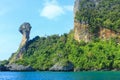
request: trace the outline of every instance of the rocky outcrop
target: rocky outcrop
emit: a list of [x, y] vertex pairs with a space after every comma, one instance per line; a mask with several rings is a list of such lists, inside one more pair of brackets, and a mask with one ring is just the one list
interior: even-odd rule
[[75, 23], [74, 21], [74, 36], [75, 40], [79, 41], [83, 41], [88, 42], [91, 40], [91, 35], [89, 31], [89, 26], [86, 24], [81, 24], [81, 23], [76, 21]]
[[17, 60], [22, 58], [23, 54], [26, 50], [27, 42], [28, 44], [30, 32], [32, 27], [31, 26], [29, 23], [26, 22], [24, 23], [20, 26], [19, 31], [22, 35], [22, 40], [18, 49], [17, 52], [13, 53], [12, 54], [10, 58], [9, 59], [9, 64], [11, 64], [15, 62]]
[[[82, 1], [83, 4], [84, 0], [75, 0], [74, 7], [74, 14], [76, 14], [76, 12], [80, 10], [82, 8], [87, 6], [87, 4], [84, 4], [80, 5]], [[98, 3], [102, 0], [86, 0], [89, 2], [93, 3], [95, 7], [96, 6], [98, 5]]]
[[[80, 1], [82, 0], [75, 0], [74, 7], [74, 14], [76, 14], [77, 10], [78, 12], [80, 8]], [[74, 15], [74, 16], [75, 16], [75, 15]]]
[[118, 32], [116, 32], [110, 29], [104, 28], [101, 27], [99, 33], [99, 38], [104, 39], [109, 39], [115, 37], [120, 37], [120, 33]]
[[24, 23], [20, 26], [19, 30], [20, 32], [23, 36], [22, 35], [22, 40], [17, 53], [16, 58], [17, 59], [21, 58], [21, 57], [23, 53], [26, 49], [25, 47], [26, 47], [27, 42], [28, 42], [31, 29], [31, 25], [28, 23]]
[[69, 61], [64, 63], [63, 62], [59, 62], [52, 66], [49, 70], [52, 71], [73, 71], [74, 67], [74, 65], [70, 62]]
[[5, 66], [7, 71], [34, 71], [34, 69], [30, 66], [26, 66], [14, 64], [9, 64]]
[[0, 71], [36, 71], [30, 66], [26, 66], [15, 64], [8, 64], [6, 65], [0, 65]]
[[79, 10], [80, 8], [80, 4], [81, 0], [75, 0], [74, 9], [74, 39], [78, 41], [82, 41], [89, 42], [91, 39], [91, 35], [89, 31], [89, 27], [88, 24], [83, 21], [84, 22], [81, 22], [75, 19], [76, 15], [76, 14]]
[[[100, 26], [96, 28], [97, 29], [92, 32], [89, 24], [90, 21], [86, 21], [82, 19], [80, 19], [80, 21], [76, 19], [76, 14], [77, 16], [82, 9], [86, 9], [87, 6], [87, 9], [92, 9], [92, 10], [96, 8], [97, 4], [98, 6], [99, 4], [102, 0], [87, 0], [87, 1], [88, 3], [85, 2], [86, 0], [75, 0], [74, 9], [74, 39], [78, 41], [83, 41], [88, 42], [92, 40], [92, 39], [98, 37], [96, 38], [105, 39], [109, 39], [115, 37], [120, 37], [120, 33], [118, 32], [116, 32], [111, 29], [109, 29], [104, 26], [104, 29], [103, 27], [99, 27], [104, 25], [98, 25]], [[90, 6], [87, 5], [90, 4], [94, 5], [92, 6], [88, 5]], [[86, 17], [85, 14], [84, 16]], [[97, 24], [96, 25], [97, 27]]]

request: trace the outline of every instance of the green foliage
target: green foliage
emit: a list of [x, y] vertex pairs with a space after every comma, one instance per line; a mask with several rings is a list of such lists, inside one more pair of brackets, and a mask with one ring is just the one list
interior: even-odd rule
[[[83, 41], [79, 42], [75, 41], [73, 36], [74, 32], [72, 31], [68, 34], [64, 34], [60, 36], [58, 35], [53, 35], [45, 37], [40, 37], [38, 36], [34, 38], [35, 39], [29, 41], [26, 47], [26, 52], [24, 52], [23, 59], [16, 61], [16, 63], [26, 65], [30, 65], [34, 68], [40, 70], [47, 70], [51, 67], [56, 63], [63, 61], [63, 66], [68, 64], [64, 64], [64, 62], [69, 61], [73, 63], [75, 70], [101, 70], [106, 69], [110, 70], [115, 69], [119, 69], [120, 71], [120, 44], [118, 44], [119, 40], [114, 38], [115, 39], [104, 40], [96, 39], [96, 38], [92, 41], [88, 43], [86, 43]], [[90, 28], [90, 31], [94, 33], [98, 32], [99, 28], [100, 27], [104, 27], [120, 32], [120, 1], [118, 0], [96, 0], [101, 2], [98, 3], [100, 4], [94, 4], [96, 3], [92, 2], [94, 0], [81, 0], [80, 6], [80, 10], [77, 12], [75, 17], [78, 21], [82, 23], [89, 24]]]
[[115, 31], [120, 32], [120, 17], [119, 19], [120, 15], [120, 1], [118, 0], [99, 0], [98, 3], [99, 4], [95, 4], [97, 3], [90, 0], [81, 0], [80, 5], [80, 9], [76, 14], [75, 18], [82, 23], [86, 23], [89, 24], [90, 28], [90, 31], [93, 32], [93, 33], [98, 31], [99, 27], [105, 27], [111, 29]]
[[4, 61], [0, 61], [0, 66], [6, 65], [10, 62], [7, 60], [2, 60]]
[[34, 40], [29, 41], [29, 42], [26, 48], [27, 48], [27, 50], [24, 54], [23, 57], [24, 58], [17, 61], [16, 62], [16, 63], [26, 65], [30, 65], [36, 69], [41, 70], [47, 70], [54, 65], [54, 64], [62, 61], [64, 66], [65, 65], [64, 62], [69, 61], [73, 63], [74, 64], [74, 68], [80, 70], [93, 70], [110, 69], [108, 70], [115, 69], [120, 69], [120, 46], [118, 43], [117, 39], [104, 40], [97, 39], [91, 42], [87, 43], [83, 42], [85, 41], [78, 42], [74, 40], [73, 36], [73, 32], [72, 30], [69, 34], [65, 34], [60, 36], [59, 35], [55, 35], [44, 37], [38, 37], [38, 36], [33, 39]]

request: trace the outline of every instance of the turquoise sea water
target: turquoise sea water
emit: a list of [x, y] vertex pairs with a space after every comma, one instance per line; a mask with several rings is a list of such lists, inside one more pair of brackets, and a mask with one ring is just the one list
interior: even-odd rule
[[0, 80], [120, 80], [120, 72], [0, 72]]

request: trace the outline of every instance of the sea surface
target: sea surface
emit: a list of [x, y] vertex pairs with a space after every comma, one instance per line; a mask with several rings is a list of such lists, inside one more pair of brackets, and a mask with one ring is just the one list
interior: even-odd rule
[[0, 72], [0, 80], [120, 80], [120, 72]]

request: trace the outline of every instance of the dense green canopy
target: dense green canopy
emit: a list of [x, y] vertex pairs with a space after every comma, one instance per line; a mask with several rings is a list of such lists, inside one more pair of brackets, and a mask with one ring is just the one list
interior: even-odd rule
[[[79, 42], [75, 41], [73, 36], [74, 34], [74, 32], [72, 31], [68, 34], [64, 34], [60, 36], [58, 35], [53, 35], [45, 37], [40, 37], [38, 36], [34, 38], [35, 39], [29, 41], [26, 47], [26, 52], [24, 52], [23, 57], [24, 58], [17, 61], [16, 62], [16, 63], [26, 65], [30, 65], [36, 69], [41, 70], [47, 70], [51, 67], [56, 63], [60, 61], [67, 62], [65, 61], [69, 61], [73, 63], [75, 71], [76, 70], [101, 70], [106, 69], [110, 70], [115, 69], [119, 69], [120, 71], [120, 47], [119, 40], [116, 38], [111, 39], [107, 40], [94, 39], [94, 40], [88, 43], [86, 43], [83, 41]], [[86, 23], [89, 24], [91, 33], [92, 32], [96, 32], [99, 26], [100, 27], [105, 27], [111, 29], [115, 31], [120, 32], [120, 0], [100, 0], [99, 4], [94, 4], [96, 3], [90, 2], [93, 0], [81, 0], [80, 6], [80, 10], [76, 13], [76, 20], [77, 20], [82, 23]]]
[[30, 65], [39, 70], [47, 70], [51, 67], [56, 63], [60, 61], [69, 61], [73, 63], [76, 70], [93, 70], [110, 69], [120, 69], [120, 46], [117, 42], [117, 39], [115, 39], [105, 40], [105, 41], [97, 39], [91, 42], [87, 43], [83, 42], [85, 41], [78, 42], [73, 39], [73, 32], [68, 33], [70, 34], [65, 34], [60, 36], [58, 35], [54, 35], [46, 37], [37, 37], [30, 41], [29, 42], [28, 47], [27, 45], [27, 50], [24, 54], [23, 59], [16, 61], [16, 63], [26, 65]]
[[93, 0], [81, 0], [80, 5], [80, 9], [76, 14], [76, 19], [82, 23], [84, 22], [85, 23], [89, 24], [91, 32], [95, 32], [98, 30], [96, 29], [100, 29], [97, 27], [105, 27], [109, 29], [111, 29], [115, 31], [120, 32], [120, 0], [97, 0], [99, 1], [97, 5], [97, 3], [92, 1]]

